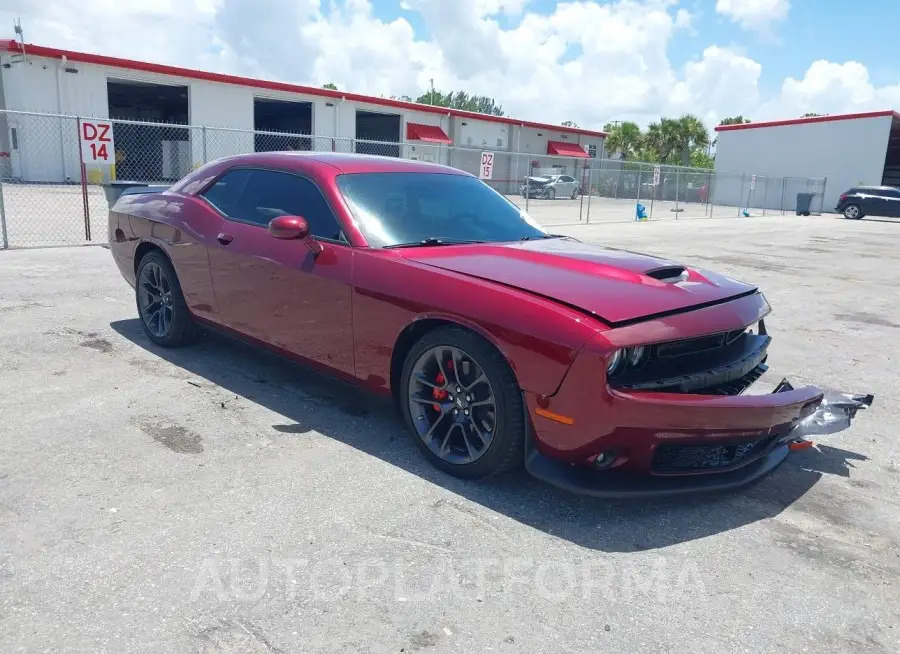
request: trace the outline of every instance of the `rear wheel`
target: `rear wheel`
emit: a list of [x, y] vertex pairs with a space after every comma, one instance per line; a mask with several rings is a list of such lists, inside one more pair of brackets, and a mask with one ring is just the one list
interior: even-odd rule
[[142, 326], [148, 337], [154, 342], [165, 347], [177, 347], [188, 343], [194, 339], [196, 334], [196, 326], [187, 306], [175, 271], [171, 263], [161, 252], [155, 250], [146, 254], [139, 263], [136, 278], [135, 292], [138, 311]]
[[504, 357], [490, 344], [474, 333], [459, 327], [444, 327], [428, 333], [413, 346], [405, 360], [399, 398], [404, 417], [416, 442], [427, 458], [438, 468], [455, 476], [473, 479], [499, 474], [517, 466], [522, 462], [525, 431], [523, 400], [516, 379]]
[[579, 188], [578, 190], [577, 188], [573, 190], [571, 198], [572, 200], [576, 200], [578, 198], [579, 194]]
[[844, 208], [843, 213], [844, 217], [848, 219], [860, 219], [863, 215], [861, 210], [859, 206], [855, 204], [849, 204]]

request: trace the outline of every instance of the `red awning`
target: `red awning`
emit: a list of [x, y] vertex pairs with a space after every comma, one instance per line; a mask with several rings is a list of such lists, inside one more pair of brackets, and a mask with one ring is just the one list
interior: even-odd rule
[[434, 143], [447, 144], [452, 144], [452, 140], [448, 136], [441, 127], [430, 125], [411, 123], [407, 123], [407, 140], [416, 140]]
[[551, 155], [584, 158], [589, 158], [588, 154], [580, 144], [558, 141], [548, 141], [547, 150], [547, 154]]

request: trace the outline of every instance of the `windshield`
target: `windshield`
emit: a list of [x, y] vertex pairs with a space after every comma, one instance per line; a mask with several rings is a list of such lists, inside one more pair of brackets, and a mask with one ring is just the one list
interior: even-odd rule
[[547, 233], [521, 209], [477, 178], [460, 175], [436, 173], [357, 173], [337, 175], [337, 185], [346, 200], [353, 215], [371, 246], [386, 247], [419, 242], [435, 238], [447, 241], [471, 241], [498, 242], [547, 237]]

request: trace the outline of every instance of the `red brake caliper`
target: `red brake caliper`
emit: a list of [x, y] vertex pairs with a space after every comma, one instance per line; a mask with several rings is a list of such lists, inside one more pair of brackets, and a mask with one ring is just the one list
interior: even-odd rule
[[[435, 388], [432, 392], [433, 397], [436, 401], [433, 405], [433, 410], [440, 412], [441, 408], [439, 401], [445, 400], [449, 394], [446, 390]], [[443, 386], [447, 381], [444, 375], [439, 371], [434, 381], [438, 385]], [[448, 369], [452, 369], [452, 360], [446, 364]]]

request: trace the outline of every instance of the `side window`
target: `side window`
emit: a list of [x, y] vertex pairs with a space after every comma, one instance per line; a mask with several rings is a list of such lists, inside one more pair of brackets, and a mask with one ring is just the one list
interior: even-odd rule
[[[314, 183], [304, 178], [286, 172], [242, 169], [233, 171], [227, 174], [204, 194], [208, 200], [229, 217], [257, 224], [265, 228], [273, 218], [284, 215], [301, 216], [307, 220], [312, 236], [335, 240], [341, 239], [341, 229], [322, 193]], [[243, 175], [243, 182], [235, 195], [229, 195], [227, 191], [215, 191], [220, 184], [231, 186], [231, 176]]]
[[249, 178], [251, 170], [246, 169], [237, 169], [229, 172], [224, 175], [201, 195], [222, 213], [231, 217], [238, 217], [239, 209], [238, 201]]
[[563, 176], [561, 179], [562, 182], [570, 183], [575, 181], [574, 178], [573, 178], [569, 176]]

